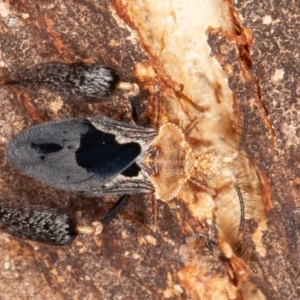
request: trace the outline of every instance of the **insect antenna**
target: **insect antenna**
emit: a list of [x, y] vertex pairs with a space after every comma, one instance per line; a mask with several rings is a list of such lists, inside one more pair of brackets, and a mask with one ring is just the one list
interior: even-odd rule
[[[238, 105], [239, 107], [237, 117], [240, 122], [236, 123], [236, 127], [241, 128], [236, 132], [240, 132], [240, 136], [239, 139], [238, 144], [236, 148], [237, 153], [240, 153], [244, 147], [244, 146], [246, 142], [246, 137], [250, 135], [251, 131], [249, 130], [250, 124], [250, 120], [251, 118], [251, 123], [255, 124], [258, 121], [259, 117], [254, 114], [256, 116], [250, 118], [251, 112], [254, 108], [250, 109], [250, 104], [251, 106], [250, 100], [253, 94], [259, 95], [260, 93], [260, 89], [258, 83], [257, 77], [255, 78], [254, 79], [254, 75], [250, 70], [251, 81], [251, 85], [250, 90], [248, 94], [247, 99], [241, 101]], [[260, 71], [258, 72], [261, 72], [264, 66], [260, 67]], [[242, 113], [242, 116], [239, 115], [239, 113]], [[242, 125], [238, 124], [242, 123]]]
[[[251, 111], [250, 107], [251, 103], [250, 101], [254, 92], [255, 86], [255, 82], [252, 72], [251, 75], [251, 85], [247, 94], [246, 98], [240, 101], [236, 101], [236, 119], [231, 127], [234, 129], [234, 135], [238, 135], [238, 138], [231, 137], [232, 135], [228, 136], [226, 140], [230, 140], [234, 142], [234, 145], [233, 145], [227, 141], [225, 142], [235, 151], [229, 150], [227, 151], [233, 152], [232, 157], [232, 161], [236, 159], [241, 155], [245, 145], [247, 136], [249, 135], [250, 119], [250, 115]], [[253, 120], [251, 117], [251, 123]]]
[[229, 156], [227, 160], [232, 162], [240, 157], [240, 156], [245, 157], [245, 154], [243, 154], [243, 149], [246, 142], [246, 139], [249, 133], [249, 109], [247, 104], [243, 104], [239, 105], [243, 107], [241, 109], [243, 116], [244, 117], [238, 116], [238, 120], [241, 120], [233, 123], [235, 123], [235, 131], [239, 136], [239, 138], [237, 139], [231, 136], [228, 136], [224, 142], [228, 145], [229, 145], [230, 149], [224, 149], [228, 152], [231, 153], [231, 157]]
[[237, 152], [242, 152], [243, 149], [246, 143], [246, 138], [250, 136], [252, 136], [257, 133], [257, 132], [258, 131], [253, 129], [257, 126], [254, 125], [259, 123], [261, 119], [261, 117], [256, 114], [254, 110], [255, 110], [255, 106], [251, 107], [250, 108], [250, 103], [243, 103], [239, 105], [240, 107], [239, 114], [243, 114], [237, 116], [237, 121], [234, 122], [234, 127], [236, 132], [239, 136], [238, 142], [237, 140], [233, 138], [228, 137], [230, 139], [237, 143], [237, 146], [235, 147]]
[[[237, 231], [237, 235], [239, 235], [243, 232], [245, 227], [246, 217], [243, 218], [239, 216], [226, 230], [228, 231], [226, 234], [230, 239], [235, 237], [230, 235], [233, 233], [234, 233], [235, 236]], [[250, 213], [254, 216], [260, 217], [258, 215], [251, 212], [245, 210], [245, 216], [246, 214], [246, 213]], [[238, 212], [234, 214], [229, 218], [227, 219], [229, 220], [236, 216], [238, 213]], [[241, 226], [242, 223], [242, 227], [243, 228], [239, 229]], [[243, 220], [242, 222], [240, 221]]]
[[[217, 207], [224, 212], [219, 217], [219, 222], [223, 228], [224, 233], [229, 239], [233, 238], [232, 233], [239, 235], [244, 231], [245, 227], [245, 221], [251, 219], [260, 220], [264, 217], [261, 215], [262, 211], [262, 202], [259, 196], [259, 190], [255, 190], [253, 186], [252, 187], [251, 176], [241, 174], [237, 175], [229, 171], [228, 182], [224, 184], [221, 188], [225, 192], [219, 193], [218, 198], [222, 199]], [[233, 196], [229, 199], [228, 198], [229, 196]], [[235, 213], [228, 213], [232, 211]], [[233, 222], [230, 220], [235, 219]]]
[[46, 85], [50, 88], [63, 91], [70, 92], [74, 95], [78, 96], [82, 96], [86, 99], [93, 100], [109, 96], [115, 89], [121, 90], [129, 92], [129, 96], [137, 96], [140, 92], [139, 86], [135, 83], [125, 82], [121, 81], [119, 76], [114, 69], [98, 64], [92, 64], [80, 62], [77, 62], [69, 64], [56, 62], [38, 64], [32, 67], [21, 67], [10, 76], [7, 80], [3, 80], [1, 84], [19, 84], [27, 86], [33, 86], [42, 84]]
[[249, 122], [248, 109], [247, 105], [244, 104], [242, 105], [243, 109], [243, 120], [242, 130], [242, 134], [239, 141], [237, 148], [237, 152], [240, 152], [242, 149], [246, 140], [246, 136], [248, 131]]
[[243, 196], [240, 188], [237, 182], [235, 180], [234, 184], [235, 190], [236, 190], [239, 201], [240, 209], [240, 215], [239, 232], [241, 232], [242, 231], [244, 227], [245, 213], [245, 206]]
[[103, 225], [107, 225], [121, 210], [126, 204], [128, 200], [128, 195], [124, 195], [119, 200], [100, 222], [93, 222], [92, 226], [85, 226], [78, 224], [73, 213], [68, 210], [41, 204], [21, 203], [13, 204], [8, 201], [0, 201], [0, 229], [5, 232], [18, 237], [47, 244], [58, 245], [58, 246], [71, 244], [78, 234], [100, 234], [103, 229]]

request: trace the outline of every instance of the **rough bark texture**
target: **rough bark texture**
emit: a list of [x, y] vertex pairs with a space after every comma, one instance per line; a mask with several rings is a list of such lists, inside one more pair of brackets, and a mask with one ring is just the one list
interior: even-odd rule
[[260, 3], [253, 1], [246, 2], [238, 0], [235, 4], [237, 11], [241, 17], [243, 26], [250, 28], [253, 33], [253, 46], [251, 55], [255, 74], [259, 77], [260, 98], [265, 109], [265, 116], [263, 121], [255, 131], [262, 132], [267, 129], [270, 133], [268, 140], [261, 134], [247, 140], [248, 151], [265, 178], [266, 190], [270, 187], [270, 194], [266, 192], [266, 198], [272, 198], [272, 207], [268, 207], [268, 229], [264, 236], [264, 242], [266, 249], [266, 257], [259, 257], [258, 261], [263, 271], [263, 280], [252, 277], [253, 282], [257, 284], [269, 299], [299, 299], [300, 295], [299, 284], [299, 215], [298, 211], [299, 203], [299, 180], [300, 172], [298, 160], [299, 154], [299, 67], [299, 26], [300, 18], [299, 1], [264, 1]]
[[[246, 291], [236, 291], [243, 276], [237, 272], [245, 269], [234, 260], [230, 263], [222, 255], [217, 242], [216, 224], [200, 223], [188, 210], [185, 202], [178, 199], [168, 203], [158, 201], [158, 231], [153, 233], [149, 227], [152, 221], [151, 195], [133, 195], [123, 217], [119, 217], [106, 227], [101, 237], [79, 236], [71, 246], [55, 247], [17, 239], [4, 233], [0, 234], [1, 259], [0, 294], [1, 299], [208, 299], [252, 299]], [[229, 77], [229, 86], [235, 94], [238, 105], [248, 100], [253, 88], [248, 135], [246, 141], [248, 153], [263, 184], [264, 203], [268, 216], [267, 228], [263, 237], [266, 254], [256, 251], [253, 262], [259, 271], [258, 276], [248, 270], [251, 282], [263, 292], [268, 299], [298, 299], [300, 295], [298, 280], [299, 198], [298, 194], [300, 179], [297, 157], [299, 140], [298, 114], [300, 92], [298, 86], [299, 51], [296, 42], [299, 37], [299, 4], [288, 1], [263, 1], [234, 1], [231, 13], [238, 32], [234, 35], [214, 29], [208, 30], [208, 41], [215, 56]], [[110, 1], [68, 1], [8, 1], [1, 4], [0, 42], [1, 52], [1, 78], [12, 76], [20, 68], [46, 62], [98, 62], [117, 69], [123, 81], [137, 82], [141, 88], [139, 125], [156, 125], [155, 100], [167, 97], [177, 100], [179, 87], [161, 69], [155, 57], [149, 54], [133, 24], [126, 14], [124, 7]], [[0, 107], [1, 199], [7, 201], [27, 201], [64, 207], [81, 212], [78, 222], [88, 224], [101, 216], [117, 198], [94, 199], [55, 190], [24, 176], [10, 166], [5, 157], [5, 146], [14, 135], [30, 125], [57, 118], [102, 115], [129, 122], [131, 118], [131, 107], [126, 93], [118, 91], [108, 98], [96, 103], [89, 103], [48, 87], [39, 88], [36, 84], [26, 88], [16, 85], [0, 87]], [[192, 195], [200, 194], [191, 183], [188, 189]]]
[[[263, 243], [267, 253], [261, 256], [257, 251], [255, 259], [261, 269], [261, 274], [250, 276], [250, 280], [263, 292], [268, 299], [299, 299], [299, 221], [299, 196], [297, 192], [299, 184], [299, 165], [297, 161], [299, 154], [299, 109], [298, 80], [299, 52], [297, 40], [299, 39], [299, 7], [297, 2], [278, 1], [274, 2], [234, 1], [232, 10], [237, 30], [237, 37], [234, 43], [224, 32], [216, 31], [210, 33], [209, 42], [212, 48], [212, 53], [216, 56], [225, 70], [231, 64], [233, 72], [227, 72], [229, 76], [229, 86], [236, 93], [238, 102], [247, 100], [247, 91], [244, 87], [250, 75], [255, 82], [254, 91], [256, 100], [250, 112], [249, 133], [246, 140], [248, 153], [263, 183], [264, 189], [264, 199], [268, 217], [267, 228], [263, 236]], [[236, 61], [236, 51], [250, 73], [246, 74], [240, 63]]]

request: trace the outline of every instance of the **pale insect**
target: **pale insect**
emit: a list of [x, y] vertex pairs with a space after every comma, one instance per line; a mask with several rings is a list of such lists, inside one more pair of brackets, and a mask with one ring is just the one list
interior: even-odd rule
[[[201, 140], [194, 141], [194, 137], [190, 138], [190, 133], [197, 130], [197, 122], [192, 121], [186, 129], [181, 126], [171, 123], [163, 124], [145, 157], [144, 164], [150, 175], [150, 180], [155, 188], [156, 198], [167, 202], [176, 197], [183, 198], [183, 192], [191, 202], [197, 201], [197, 194], [189, 194], [188, 185], [190, 184], [210, 195], [215, 200], [217, 209], [216, 218], [220, 236], [229, 243], [234, 253], [247, 261], [255, 272], [255, 267], [249, 260], [253, 259], [248, 241], [254, 227], [250, 228], [250, 223], [257, 222], [265, 218], [259, 180], [250, 162], [242, 152], [245, 144], [249, 125], [249, 119], [250, 101], [239, 103], [239, 110], [242, 115], [242, 125], [238, 133], [239, 140], [233, 148], [234, 152], [229, 155], [223, 153], [217, 148], [206, 149]], [[239, 172], [240, 169], [245, 170], [245, 175]], [[253, 85], [249, 96], [253, 94]]]

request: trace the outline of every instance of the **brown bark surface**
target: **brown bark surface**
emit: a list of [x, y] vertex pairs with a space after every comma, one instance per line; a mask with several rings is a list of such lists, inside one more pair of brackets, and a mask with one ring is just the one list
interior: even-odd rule
[[[268, 229], [264, 236], [264, 244], [266, 248], [266, 256], [257, 258], [263, 273], [263, 278], [252, 277], [253, 282], [264, 292], [268, 299], [299, 299], [300, 295], [299, 286], [299, 214], [298, 210], [299, 204], [299, 184], [300, 172], [298, 160], [299, 156], [299, 74], [298, 70], [299, 62], [299, 28], [300, 16], [299, 3], [295, 1], [265, 1], [261, 3], [238, 1], [236, 8], [242, 19], [243, 26], [250, 28], [253, 33], [253, 47], [251, 53], [254, 71], [259, 80], [260, 96], [262, 107], [261, 111], [265, 113], [262, 121], [254, 130], [260, 134], [247, 140], [248, 151], [265, 179], [266, 199], [272, 198], [272, 205], [267, 205], [268, 217]], [[263, 133], [268, 130], [269, 134], [267, 140]]]
[[[298, 83], [299, 50], [296, 42], [299, 38], [299, 7], [295, 2], [275, 1], [254, 2], [236, 1], [231, 12], [236, 30], [235, 36], [216, 29], [208, 29], [208, 44], [229, 78], [229, 86], [235, 95], [237, 106], [249, 100], [249, 91], [253, 96], [250, 113], [249, 130], [246, 140], [247, 152], [262, 183], [263, 203], [268, 216], [267, 229], [262, 237], [266, 255], [256, 249], [251, 260], [258, 270], [257, 275], [239, 258], [226, 259], [220, 251], [216, 224], [198, 220], [191, 211], [195, 201], [190, 203], [182, 197], [167, 203], [158, 200], [158, 220], [156, 233], [151, 230], [152, 218], [151, 195], [133, 195], [124, 213], [107, 226], [101, 236], [79, 236], [71, 246], [56, 247], [18, 239], [4, 233], [0, 233], [0, 299], [235, 299], [252, 299], [247, 293], [254, 287], [245, 285], [241, 289], [241, 282], [250, 281], [270, 299], [296, 299], [300, 297], [298, 276], [299, 202], [299, 166], [297, 159], [299, 152], [298, 105], [300, 94]], [[137, 82], [141, 88], [139, 125], [157, 126], [157, 117], [162, 124], [169, 102], [178, 101], [180, 86], [165, 74], [155, 57], [149, 53], [132, 22], [118, 1], [65, 1], [8, 1], [2, 4], [2, 17], [0, 25], [1, 78], [7, 78], [22, 68], [41, 63], [82, 61], [107, 65], [117, 70], [123, 81]], [[29, 87], [15, 86], [0, 86], [0, 103], [1, 199], [7, 201], [24, 201], [59, 206], [81, 213], [78, 218], [80, 223], [89, 224], [101, 217], [118, 197], [90, 198], [55, 190], [31, 179], [12, 168], [5, 158], [5, 146], [13, 136], [31, 125], [59, 118], [104, 115], [130, 123], [132, 113], [127, 94], [117, 90], [111, 97], [97, 102], [88, 102], [50, 88], [33, 85]], [[187, 189], [195, 198], [203, 192], [189, 183]], [[249, 248], [254, 249], [255, 242], [250, 239]], [[157, 112], [156, 101], [160, 103], [161, 111]]]
[[[297, 193], [299, 184], [299, 104], [298, 81], [299, 51], [298, 47], [300, 14], [297, 2], [278, 1], [272, 2], [267, 1], [259, 2], [236, 1], [232, 10], [237, 31], [237, 35], [233, 41], [224, 32], [216, 31], [210, 33], [209, 41], [213, 54], [217, 57], [224, 69], [231, 65], [233, 72], [226, 72], [229, 76], [229, 86], [235, 92], [238, 102], [245, 101], [250, 88], [246, 78], [250, 76], [255, 83], [254, 91], [257, 99], [250, 112], [249, 133], [246, 140], [247, 150], [263, 184], [263, 195], [268, 218], [267, 229], [263, 235], [263, 243], [266, 251], [264, 256], [256, 251], [256, 260], [261, 270], [258, 275], [251, 274], [250, 279], [265, 295], [269, 299], [299, 299], [299, 211], [299, 194]], [[248, 74], [244, 69], [251, 70]]]

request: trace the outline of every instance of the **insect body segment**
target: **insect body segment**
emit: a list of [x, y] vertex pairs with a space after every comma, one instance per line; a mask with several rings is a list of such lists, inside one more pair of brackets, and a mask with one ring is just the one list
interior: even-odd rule
[[152, 143], [150, 148], [145, 157], [144, 164], [150, 176], [150, 180], [155, 188], [157, 198], [167, 202], [177, 196], [184, 185], [188, 180], [192, 180], [194, 183], [201, 182], [205, 179], [211, 179], [216, 176], [227, 177], [234, 178], [232, 171], [227, 166], [233, 161], [227, 157], [220, 155], [215, 150], [210, 150], [201, 152], [191, 146], [186, 139], [183, 131], [173, 123], [167, 123], [161, 127], [158, 135]]
[[102, 117], [88, 119], [69, 119], [46, 123], [32, 127], [22, 132], [8, 144], [6, 152], [8, 158], [15, 167], [30, 176], [56, 188], [70, 191], [96, 195], [123, 193], [145, 192], [152, 188], [138, 165], [138, 157], [148, 146], [155, 133], [152, 129], [126, 124]]
[[177, 196], [182, 186], [190, 176], [189, 173], [188, 158], [191, 154], [192, 150], [186, 141], [182, 132], [175, 124], [167, 123], [160, 128], [159, 135], [153, 142], [150, 150], [145, 158], [145, 162], [144, 162], [151, 177], [151, 182], [155, 188], [156, 197], [164, 201], [168, 201]]

